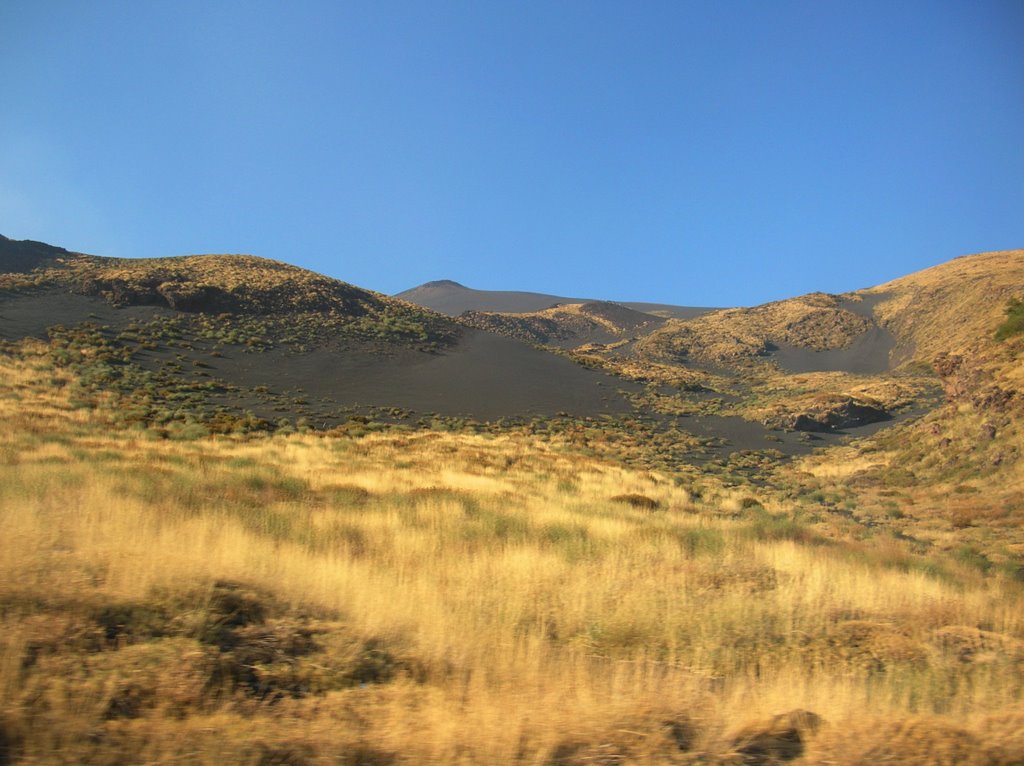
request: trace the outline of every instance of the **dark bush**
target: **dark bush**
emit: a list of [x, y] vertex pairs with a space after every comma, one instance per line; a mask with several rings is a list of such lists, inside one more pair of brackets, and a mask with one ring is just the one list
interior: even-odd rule
[[656, 500], [641, 494], [629, 493], [611, 497], [611, 501], [626, 504], [636, 508], [640, 508], [650, 510], [658, 510], [662, 505]]

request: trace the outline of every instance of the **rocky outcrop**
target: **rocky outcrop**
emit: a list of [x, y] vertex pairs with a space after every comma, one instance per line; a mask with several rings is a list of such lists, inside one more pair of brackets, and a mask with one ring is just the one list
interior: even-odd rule
[[891, 419], [891, 415], [879, 403], [848, 397], [829, 397], [808, 404], [798, 409], [782, 410], [764, 419], [764, 424], [774, 429], [812, 432], [832, 432], [862, 426]]

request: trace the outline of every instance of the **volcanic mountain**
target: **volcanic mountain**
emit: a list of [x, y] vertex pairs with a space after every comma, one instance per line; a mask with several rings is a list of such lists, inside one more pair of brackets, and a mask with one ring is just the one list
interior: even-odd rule
[[356, 419], [430, 424], [440, 417], [482, 421], [611, 418], [692, 435], [724, 453], [739, 449], [807, 452], [818, 440], [864, 434], [937, 405], [950, 369], [987, 369], [1007, 346], [991, 340], [1008, 303], [1024, 286], [1024, 253], [1017, 251], [970, 256], [869, 289], [840, 295], [816, 293], [750, 308], [722, 309], [667, 308], [658, 315], [621, 304], [528, 293], [474, 291], [452, 282], [430, 283], [401, 295], [458, 315], [454, 317], [283, 263], [245, 255], [205, 255], [142, 259], [115, 259], [81, 254], [37, 242], [0, 239], [0, 338], [16, 345], [30, 338], [45, 340], [56, 362], [79, 369], [86, 403], [114, 393], [131, 401], [122, 408], [142, 423], [190, 420], [231, 424], [240, 418], [274, 424], [285, 419], [327, 429]]

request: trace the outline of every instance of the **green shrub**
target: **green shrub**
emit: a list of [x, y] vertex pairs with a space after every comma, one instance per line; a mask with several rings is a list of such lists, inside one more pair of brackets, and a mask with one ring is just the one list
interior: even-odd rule
[[992, 567], [992, 563], [985, 554], [974, 547], [969, 545], [964, 545], [953, 552], [953, 557], [960, 563], [970, 568], [975, 569], [984, 574], [988, 572]]
[[1024, 302], [1020, 299], [1011, 299], [1008, 303], [1006, 309], [1006, 319], [997, 329], [995, 333], [995, 340], [1002, 341], [1014, 335], [1024, 332]]

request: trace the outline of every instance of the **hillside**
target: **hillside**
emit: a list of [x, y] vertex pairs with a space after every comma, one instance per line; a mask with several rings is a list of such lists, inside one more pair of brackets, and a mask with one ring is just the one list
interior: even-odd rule
[[0, 256], [0, 338], [14, 343], [26, 338], [46, 339], [58, 363], [79, 371], [84, 404], [115, 392], [123, 398], [124, 417], [143, 423], [213, 423], [217, 429], [300, 421], [328, 429], [357, 419], [429, 421], [435, 416], [490, 419], [555, 415], [561, 411], [579, 416], [628, 413], [630, 404], [604, 383], [605, 376], [521, 344], [457, 325], [446, 317], [404, 302], [286, 264], [252, 256], [208, 255], [147, 259], [114, 259], [80, 254], [36, 243], [4, 240]]
[[[538, 312], [564, 304], [603, 303], [597, 299], [575, 298], [533, 292], [477, 290], [450, 280], [439, 280], [426, 283], [397, 294], [397, 298], [455, 317], [468, 311], [491, 313], [527, 313]], [[710, 309], [641, 302], [618, 302], [618, 304], [639, 312], [652, 314], [664, 318], [674, 317], [687, 318], [699, 315]]]
[[1019, 298], [1024, 292], [1024, 249], [963, 256], [943, 264], [897, 279], [862, 292], [863, 296], [874, 296], [878, 301], [876, 312], [880, 323], [892, 332], [898, 341], [893, 360], [902, 365], [916, 361], [930, 364], [939, 353], [972, 354], [990, 346], [993, 329], [1001, 323], [1007, 302], [1012, 298]]
[[[966, 257], [872, 289], [840, 296], [817, 293], [750, 308], [710, 310], [689, 319], [666, 319], [607, 302], [570, 303], [525, 313], [465, 312], [455, 321], [434, 312], [285, 264], [251, 256], [217, 255], [151, 259], [112, 259], [75, 253], [40, 243], [0, 240], [0, 337], [14, 342], [29, 336], [48, 340], [57, 360], [80, 369], [85, 403], [114, 389], [127, 399], [123, 411], [140, 422], [216, 422], [219, 429], [240, 422], [302, 422], [326, 429], [359, 420], [430, 423], [437, 417], [477, 420], [609, 417], [644, 420], [649, 428], [686, 433], [723, 454], [744, 449], [798, 453], [812, 449], [817, 439], [863, 434], [934, 406], [941, 393], [932, 363], [936, 349], [948, 347], [972, 353], [984, 347], [1006, 299], [1024, 276], [1020, 251]], [[453, 282], [424, 286], [438, 295], [477, 294]], [[94, 346], [84, 357], [75, 350]]]
[[[968, 320], [970, 331], [948, 327], [949, 351], [938, 350], [936, 330], [919, 324], [927, 318], [942, 322], [934, 313], [917, 306], [914, 314], [895, 315], [899, 330], [909, 326], [921, 342], [914, 356], [933, 365], [941, 383], [944, 401], [926, 416], [841, 449], [793, 465], [791, 477], [804, 491], [827, 493], [849, 506], [860, 523], [891, 530], [924, 549], [936, 548], [959, 555], [984, 571], [1002, 569], [1024, 580], [1024, 348], [1020, 329], [996, 340], [996, 330], [1008, 322], [1005, 303], [998, 316], [989, 321]], [[967, 310], [988, 318], [992, 315], [987, 306], [969, 305]], [[915, 290], [921, 285], [917, 280], [908, 280]], [[1019, 294], [1024, 293], [1024, 283], [1018, 284]]]
[[458, 320], [461, 324], [516, 338], [525, 342], [562, 348], [574, 348], [587, 343], [610, 343], [647, 333], [664, 323], [665, 319], [637, 311], [622, 305], [605, 302], [588, 302], [590, 303], [565, 304], [539, 311], [518, 314], [468, 311], [459, 315]]
[[[74, 370], [51, 365], [41, 343], [21, 356], [0, 356], [0, 535], [9, 543], [0, 548], [0, 751], [9, 764], [179, 762], [202, 764], [429, 764], [581, 766], [608, 764], [855, 766], [872, 763], [1015, 766], [1024, 747], [1024, 592], [1010, 560], [880, 533], [823, 490], [787, 495], [783, 484], [733, 486], [691, 464], [667, 471], [630, 469], [566, 439], [520, 433], [344, 432], [161, 439], [151, 430], [117, 428], [110, 412], [74, 406]], [[922, 513], [900, 494], [897, 508]]]
[[[489, 428], [502, 421], [536, 430], [576, 428], [591, 432], [594, 418], [629, 443], [638, 442], [644, 460], [670, 464], [687, 459], [725, 458], [750, 449], [770, 455], [806, 453], [815, 445], [778, 418], [759, 418], [704, 392], [722, 389], [749, 391], [746, 381], [724, 378], [710, 386], [708, 373], [640, 358], [601, 358], [601, 348], [626, 348], [637, 338], [665, 325], [664, 319], [609, 303], [572, 304], [509, 320], [508, 315], [480, 315], [476, 327], [468, 316], [459, 323], [419, 307], [285, 264], [251, 256], [212, 255], [149, 259], [112, 259], [75, 253], [43, 244], [5, 241], [0, 282], [0, 338], [19, 345], [27, 338], [45, 339], [55, 363], [74, 370], [80, 406], [111, 406], [124, 423], [181, 431], [275, 430], [281, 428], [387, 428], [397, 425]], [[674, 382], [684, 381], [684, 402], [669, 391], [644, 388], [658, 369]], [[872, 418], [844, 419], [840, 426], [866, 426]], [[828, 426], [821, 436], [841, 438], [843, 429]], [[759, 458], [743, 470], [758, 470]]]
[[[878, 338], [877, 348], [863, 349], [855, 344], [876, 328], [870, 308], [861, 301], [818, 293], [750, 308], [714, 311], [689, 321], [672, 320], [652, 333], [636, 348], [639, 355], [658, 360], [684, 360], [690, 358], [709, 363], [722, 364], [758, 357], [773, 357], [784, 367], [834, 368], [849, 371], [882, 372], [889, 368], [885, 338]], [[811, 369], [790, 370], [805, 372]]]
[[455, 331], [450, 323], [395, 300], [287, 264], [253, 256], [231, 255], [203, 255], [168, 258], [130, 259], [106, 258], [75, 253], [34, 242], [17, 242], [4, 238], [0, 244], [0, 288], [8, 304], [19, 302], [25, 306], [41, 295], [66, 294], [99, 299], [112, 308], [156, 307], [183, 314], [226, 315], [232, 317], [298, 317], [306, 321], [316, 321], [334, 330], [358, 332], [372, 323], [394, 331], [380, 333], [385, 341], [417, 340], [442, 342]]

